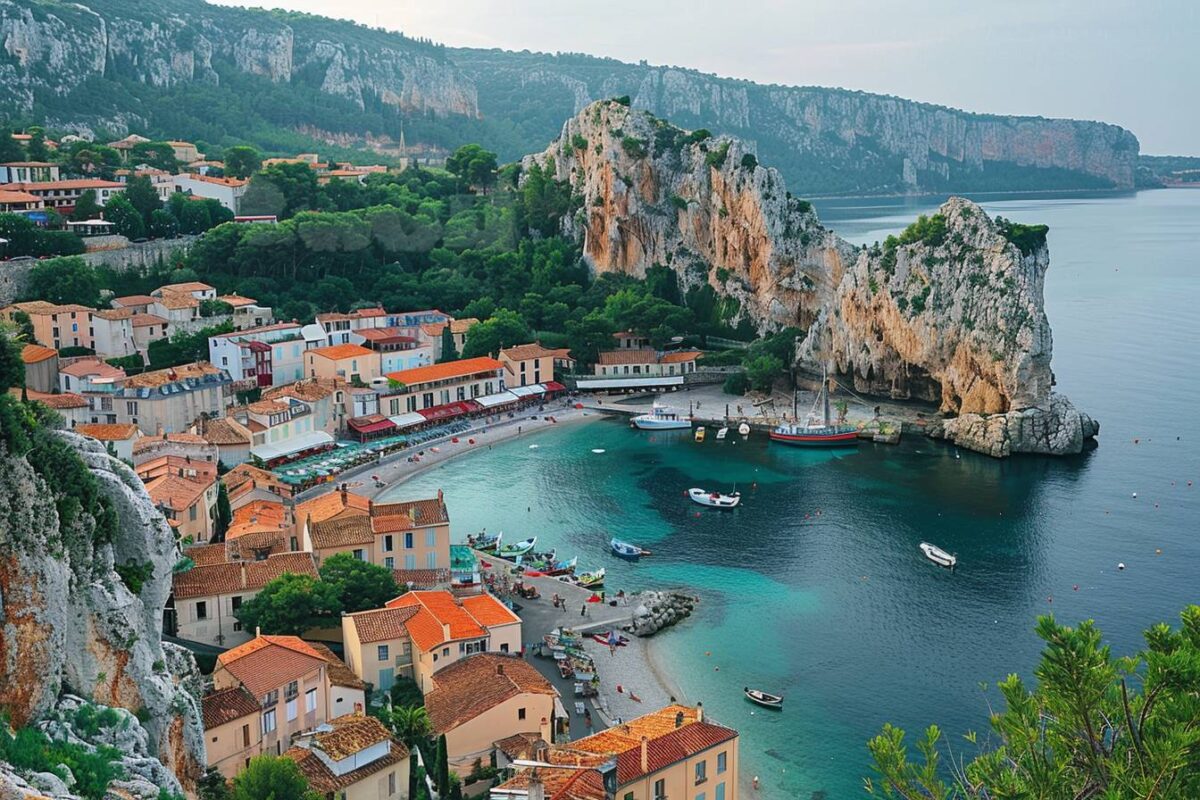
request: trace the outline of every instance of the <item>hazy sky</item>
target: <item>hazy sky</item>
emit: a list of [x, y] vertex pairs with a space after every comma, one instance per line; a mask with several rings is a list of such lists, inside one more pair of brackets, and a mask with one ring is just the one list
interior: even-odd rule
[[243, 0], [224, 4], [276, 6], [359, 21], [458, 46], [578, 52], [680, 66], [767, 83], [836, 86], [890, 94], [977, 111], [1097, 119], [1128, 127], [1140, 138], [1143, 153], [1200, 155], [1200, 0], [989, 0], [792, 0], [600, 0]]

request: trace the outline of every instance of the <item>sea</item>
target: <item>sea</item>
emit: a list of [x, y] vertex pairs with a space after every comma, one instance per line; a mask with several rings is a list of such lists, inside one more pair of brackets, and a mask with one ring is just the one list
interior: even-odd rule
[[[607, 567], [610, 589], [691, 586], [703, 599], [695, 616], [653, 640], [659, 663], [690, 702], [702, 701], [710, 717], [740, 730], [742, 771], [761, 780], [757, 797], [817, 800], [864, 797], [863, 778], [872, 774], [867, 742], [888, 721], [906, 729], [912, 742], [933, 722], [942, 729], [945, 754], [969, 758], [975, 748], [963, 736], [973, 730], [986, 742], [989, 704], [1001, 703], [994, 683], [1015, 672], [1032, 681], [1041, 646], [1033, 626], [1046, 613], [1067, 624], [1094, 619], [1117, 655], [1138, 650], [1144, 629], [1158, 622], [1177, 623], [1181, 608], [1200, 601], [1200, 228], [1200, 190], [1160, 190], [1126, 194], [975, 197], [990, 214], [1049, 226], [1050, 265], [1045, 288], [1058, 389], [1101, 422], [1098, 447], [1072, 458], [1021, 456], [1001, 461], [912, 435], [897, 446], [866, 444], [854, 450], [815, 452], [769, 445], [759, 437], [695, 443], [687, 433], [640, 433], [617, 421], [596, 421], [501, 444], [416, 477], [395, 491], [408, 497], [445, 490], [455, 533], [502, 530], [513, 539], [536, 535], [540, 546], [579, 556], [581, 568]], [[873, 243], [935, 208], [944, 198], [827, 201], [816, 203], [823, 222], [854, 243]], [[735, 512], [703, 512], [683, 495], [690, 486], [742, 491], [745, 500]], [[632, 565], [610, 557], [606, 542], [615, 535], [649, 548], [654, 555]], [[743, 700], [745, 685], [785, 695], [783, 712], [764, 711]], [[928, 540], [959, 556], [953, 573], [925, 561], [917, 547]]]

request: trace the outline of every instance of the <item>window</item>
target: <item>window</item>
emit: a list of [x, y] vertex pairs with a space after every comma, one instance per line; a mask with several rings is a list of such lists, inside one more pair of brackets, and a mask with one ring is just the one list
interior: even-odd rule
[[317, 705], [317, 691], [314, 687], [307, 690], [305, 694], [306, 704], [306, 712], [312, 712], [316, 711]]
[[197, 512], [198, 510], [196, 505], [189, 506], [189, 519], [194, 522], [197, 518]]
[[392, 552], [394, 544], [393, 540], [394, 538], [392, 534], [386, 534], [383, 539], [383, 552]]
[[404, 557], [405, 563], [405, 570], [412, 570], [416, 568], [415, 563], [415, 555], [407, 555]]
[[208, 619], [207, 608], [207, 601], [198, 601], [195, 606], [196, 616], [196, 620], [204, 620]]
[[360, 548], [353, 551], [353, 557], [357, 560], [362, 561], [366, 560], [365, 550]]
[[526, 720], [526, 709], [523, 707], [518, 709], [518, 720]]
[[242, 727], [242, 747], [250, 747], [250, 740], [249, 725], [245, 723]]
[[426, 531], [426, 547], [436, 547], [436, 529], [432, 528], [428, 528]]
[[278, 701], [278, 690], [273, 690], [264, 696], [263, 707], [265, 708], [276, 705]]
[[389, 645], [377, 645], [377, 661], [384, 662], [389, 660]]
[[723, 782], [716, 786], [714, 794], [714, 800], [725, 800], [725, 783]]
[[275, 709], [269, 709], [263, 713], [262, 720], [262, 730], [264, 734], [275, 731], [277, 726]]
[[442, 653], [443, 657], [449, 657], [450, 653], [450, 651], [448, 647], [444, 647]]
[[394, 557], [389, 556], [384, 558], [384, 566], [388, 569], [395, 569], [394, 561]]
[[429, 569], [437, 569], [437, 554], [434, 550], [427, 553], [426, 560], [426, 567]]
[[717, 754], [716, 763], [716, 770], [717, 774], [722, 774], [726, 771], [727, 765], [727, 754], [724, 752]]
[[414, 544], [413, 533], [411, 532], [406, 532], [404, 540], [404, 547], [409, 550], [413, 549]]
[[706, 760], [701, 760], [695, 764], [695, 784], [699, 785], [707, 780], [706, 769]]
[[241, 606], [243, 597], [239, 596], [235, 596], [231, 598], [231, 609], [232, 613], [236, 615]]
[[653, 791], [653, 796], [654, 800], [666, 800], [665, 779], [660, 779], [655, 781]]
[[127, 401], [126, 406], [126, 413], [132, 416], [138, 414], [138, 403], [135, 401]]
[[298, 708], [296, 699], [287, 700], [286, 707], [286, 719], [290, 722], [295, 720], [298, 715]]

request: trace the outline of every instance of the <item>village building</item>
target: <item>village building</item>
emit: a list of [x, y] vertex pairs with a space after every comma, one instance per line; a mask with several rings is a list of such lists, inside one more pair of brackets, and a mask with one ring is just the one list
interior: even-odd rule
[[87, 424], [90, 420], [90, 411], [87, 399], [78, 394], [70, 393], [48, 393], [40, 392], [34, 389], [10, 387], [9, 394], [20, 399], [23, 390], [28, 401], [40, 402], [52, 409], [62, 416], [67, 427], [73, 428], [81, 424]]
[[310, 405], [313, 419], [313, 430], [320, 430], [336, 438], [344, 428], [347, 415], [347, 384], [336, 379], [305, 379], [262, 391], [262, 399], [266, 400], [290, 397], [300, 400]]
[[339, 800], [399, 800], [408, 796], [410, 763], [408, 747], [394, 738], [379, 720], [358, 712], [333, 718], [327, 723], [296, 738], [295, 744], [283, 755], [295, 761], [311, 789], [323, 797]]
[[132, 422], [148, 435], [187, 431], [200, 417], [222, 418], [231, 400], [231, 381], [227, 373], [207, 362], [196, 362], [124, 377], [114, 381], [117, 387], [111, 398], [111, 408], [117, 422]]
[[303, 377], [302, 355], [304, 348], [300, 325], [296, 323], [275, 323], [212, 336], [208, 340], [210, 362], [228, 371], [234, 382], [252, 381], [257, 387], [268, 387], [297, 380]]
[[184, 141], [170, 140], [165, 143], [172, 148], [175, 159], [186, 164], [199, 160], [201, 156], [195, 144]]
[[569, 369], [574, 363], [567, 349], [550, 349], [542, 347], [539, 343], [530, 343], [500, 350], [499, 359], [506, 369], [505, 382], [507, 388], [520, 387], [546, 383], [554, 380], [556, 368]]
[[26, 388], [45, 393], [55, 392], [59, 387], [59, 362], [58, 353], [55, 349], [31, 343], [22, 346], [21, 357], [24, 365], [25, 383]]
[[260, 708], [257, 700], [242, 686], [234, 686], [204, 696], [201, 703], [202, 719], [205, 732], [205, 749], [208, 766], [217, 769], [227, 780], [231, 780], [249, 764], [250, 759], [261, 754], [262, 733], [259, 720]]
[[436, 736], [446, 735], [448, 759], [452, 769], [463, 775], [469, 773], [476, 760], [487, 765], [495, 755], [497, 740], [507, 736], [529, 734], [551, 742], [556, 725], [557, 708], [561, 708], [558, 691], [535, 667], [518, 657], [492, 653], [479, 653], [455, 662], [432, 675], [433, 689], [425, 694], [425, 707]]
[[[382, 412], [390, 417], [419, 414], [424, 421], [447, 419], [473, 412], [477, 408], [464, 402], [477, 398], [505, 391], [504, 364], [490, 357], [478, 357], [388, 373], [389, 393], [383, 399]], [[410, 424], [411, 417], [404, 420]]]
[[14, 324], [17, 312], [23, 312], [28, 318], [33, 331], [33, 338], [39, 344], [59, 350], [70, 347], [93, 349], [93, 335], [92, 316], [95, 310], [79, 304], [53, 304], [41, 300], [11, 304], [0, 311], [0, 318]]
[[0, 184], [0, 213], [7, 213], [33, 215], [44, 210], [44, 202], [42, 198], [28, 192], [10, 189]]
[[52, 162], [17, 161], [0, 163], [0, 184], [45, 182], [51, 182], [60, 180], [60, 166]]
[[102, 443], [107, 449], [111, 447], [112, 451], [118, 458], [133, 464], [133, 451], [134, 445], [142, 435], [137, 426], [127, 423], [84, 423], [75, 425], [74, 430], [78, 434], [92, 438]]
[[218, 301], [228, 304], [232, 309], [232, 321], [235, 329], [240, 331], [244, 330], [259, 329], [263, 327], [272, 325], [274, 320], [272, 307], [261, 305], [254, 299], [238, 295], [223, 295], [216, 297]]
[[629, 376], [660, 377], [690, 374], [696, 371], [696, 361], [703, 354], [696, 350], [659, 352], [645, 347], [645, 349], [623, 349], [601, 352], [594, 369], [595, 376]]
[[206, 543], [213, 535], [215, 527], [216, 506], [219, 489], [214, 467], [212, 471], [196, 470], [195, 474], [183, 475], [167, 472], [146, 482], [146, 490], [152, 502], [162, 513], [179, 538], [199, 543]]
[[324, 379], [337, 379], [348, 383], [367, 384], [380, 376], [380, 354], [363, 346], [354, 344], [341, 344], [332, 346], [308, 349], [304, 354], [305, 372], [307, 378]]
[[665, 798], [737, 800], [739, 792], [739, 738], [736, 730], [706, 720], [702, 706], [672, 705], [567, 744], [539, 748], [534, 760], [563, 765], [561, 769], [540, 766], [535, 773], [524, 770], [492, 791], [491, 798], [512, 797], [520, 793], [552, 800], [661, 800]]
[[232, 416], [249, 430], [252, 436], [250, 455], [269, 465], [291, 460], [332, 447], [335, 441], [330, 434], [315, 427], [315, 421], [310, 404], [287, 395], [276, 398], [259, 400], [233, 412]]
[[65, 217], [73, 213], [80, 197], [89, 190], [94, 193], [97, 205], [104, 207], [111, 198], [124, 191], [124, 184], [114, 181], [89, 178], [79, 179], [11, 182], [4, 185], [5, 190], [27, 193], [40, 199], [46, 208], [52, 208]]
[[395, 327], [364, 329], [359, 332], [363, 346], [378, 353], [380, 358], [380, 373], [386, 373], [428, 365], [434, 363], [433, 348], [430, 344], [424, 343], [418, 338], [404, 333], [402, 328]]
[[182, 173], [174, 176], [174, 184], [177, 191], [191, 196], [215, 200], [235, 214], [239, 213], [241, 200], [249, 186], [249, 180], [230, 177], [217, 177], [196, 173]]

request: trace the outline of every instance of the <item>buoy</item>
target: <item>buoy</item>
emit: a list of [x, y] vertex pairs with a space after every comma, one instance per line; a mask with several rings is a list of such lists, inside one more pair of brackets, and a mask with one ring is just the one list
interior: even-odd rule
[[1132, 494], [1132, 498], [1136, 499], [1138, 496], [1137, 492], [1133, 492]]
[[1160, 548], [1156, 548], [1156, 555], [1161, 555], [1162, 553], [1162, 549]]
[[1123, 562], [1119, 562], [1117, 566], [1118, 570], [1123, 570], [1125, 569], [1125, 565]]
[[1073, 587], [1074, 592], [1079, 590], [1079, 586], [1080, 585], [1076, 584]]

